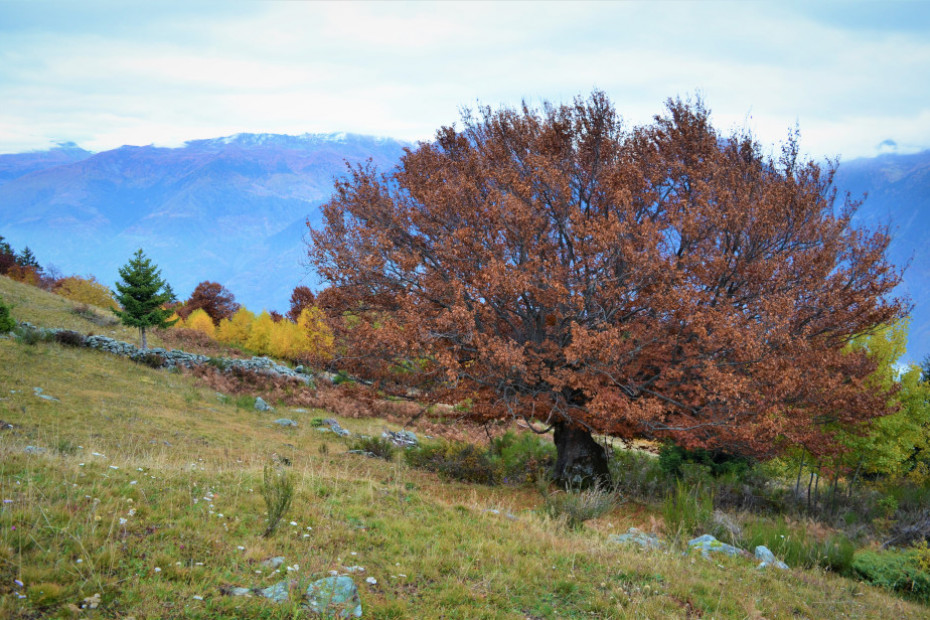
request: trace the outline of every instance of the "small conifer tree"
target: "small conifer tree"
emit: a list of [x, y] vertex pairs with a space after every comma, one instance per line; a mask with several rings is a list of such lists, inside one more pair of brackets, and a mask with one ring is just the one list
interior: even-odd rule
[[160, 270], [144, 254], [140, 248], [128, 263], [118, 270], [122, 281], [116, 283], [116, 290], [113, 295], [124, 310], [112, 310], [126, 326], [140, 328], [141, 346], [144, 351], [147, 347], [146, 327], [169, 327], [178, 320], [169, 320], [173, 312], [162, 307], [167, 303], [169, 294], [164, 289], [166, 283], [160, 276]]

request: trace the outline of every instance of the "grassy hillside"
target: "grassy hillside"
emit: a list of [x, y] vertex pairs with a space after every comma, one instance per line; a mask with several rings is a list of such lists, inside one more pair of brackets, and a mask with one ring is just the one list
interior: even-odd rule
[[[298, 597], [311, 582], [354, 566], [366, 618], [779, 618], [926, 618], [927, 609], [858, 583], [819, 571], [759, 571], [750, 560], [644, 551], [608, 543], [607, 536], [634, 526], [648, 527], [650, 514], [643, 508], [628, 503], [572, 532], [540, 514], [540, 496], [530, 489], [448, 483], [396, 460], [389, 462], [349, 453], [343, 441], [310, 425], [328, 412], [283, 408], [262, 414], [181, 374], [155, 370], [99, 352], [47, 343], [31, 345], [0, 337], [0, 465], [0, 617], [165, 618], [306, 618]], [[66, 300], [0, 277], [0, 297], [13, 302], [16, 319], [134, 340], [134, 333], [119, 326], [102, 327], [76, 314]], [[267, 512], [260, 492], [264, 465], [285, 459], [295, 492], [294, 502], [275, 534], [263, 539]], [[293, 580], [290, 604], [223, 595], [229, 586], [266, 587], [284, 579]], [[350, 431], [377, 434], [388, 424], [379, 419], [339, 420]], [[286, 563], [277, 569], [264, 568], [262, 560], [283, 555]], [[299, 422], [298, 428], [283, 428], [272, 422], [283, 415]], [[35, 387], [58, 400], [39, 399]]]

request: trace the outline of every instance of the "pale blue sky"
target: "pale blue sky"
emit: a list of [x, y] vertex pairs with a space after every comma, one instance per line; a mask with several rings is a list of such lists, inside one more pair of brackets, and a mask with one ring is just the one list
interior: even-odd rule
[[595, 87], [606, 90], [623, 116], [633, 123], [647, 121], [670, 96], [701, 93], [721, 128], [750, 126], [766, 145], [782, 139], [796, 122], [801, 128], [803, 149], [816, 156], [840, 155], [845, 159], [877, 153], [881, 142], [891, 139], [901, 152], [930, 148], [930, 2], [666, 2], [350, 3], [272, 2], [61, 2], [0, 0], [0, 153], [40, 149], [59, 141], [73, 141], [93, 151], [129, 144], [177, 145], [187, 140], [247, 132], [290, 133], [348, 131], [416, 140], [430, 138], [439, 126], [456, 122], [461, 106], [516, 104], [522, 99], [566, 101]]

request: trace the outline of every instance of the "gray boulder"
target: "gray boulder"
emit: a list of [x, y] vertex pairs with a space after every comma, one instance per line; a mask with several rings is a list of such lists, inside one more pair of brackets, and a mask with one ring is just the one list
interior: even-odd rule
[[296, 427], [299, 425], [296, 421], [286, 418], [279, 418], [274, 421], [274, 423], [285, 427]]
[[287, 602], [289, 599], [289, 582], [285, 580], [268, 587], [258, 590], [258, 594], [277, 603]]
[[418, 445], [418, 439], [415, 433], [411, 431], [403, 430], [394, 432], [385, 429], [381, 437], [389, 441], [393, 444], [400, 447], [412, 447]]
[[257, 397], [254, 406], [255, 410], [260, 411], [271, 411], [274, 409], [265, 401], [261, 397]]
[[351, 435], [350, 431], [345, 429], [334, 419], [324, 419], [323, 424], [328, 425], [332, 432], [344, 437]]
[[711, 535], [706, 534], [689, 541], [689, 548], [700, 550], [703, 557], [708, 557], [712, 553], [722, 553], [729, 556], [748, 555], [746, 552], [734, 546], [721, 542]]
[[644, 532], [635, 527], [631, 527], [626, 534], [612, 535], [607, 538], [609, 542], [620, 544], [634, 544], [639, 546], [644, 549], [665, 549], [666, 543], [660, 540], [656, 535]]
[[339, 618], [362, 617], [362, 607], [357, 587], [352, 578], [345, 576], [337, 576], [322, 579], [310, 584], [306, 592], [306, 607], [314, 613], [327, 617], [335, 616]]
[[779, 560], [774, 556], [773, 552], [763, 545], [755, 547], [754, 553], [755, 557], [761, 561], [757, 568], [765, 568], [768, 566], [774, 566], [777, 568], [784, 570], [788, 570], [789, 566], [785, 563]]

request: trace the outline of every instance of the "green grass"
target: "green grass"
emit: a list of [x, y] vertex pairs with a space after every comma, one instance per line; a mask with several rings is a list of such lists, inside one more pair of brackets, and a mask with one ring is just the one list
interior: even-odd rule
[[[572, 531], [544, 515], [541, 496], [531, 487], [489, 486], [442, 480], [434, 473], [409, 467], [402, 459], [387, 461], [346, 453], [347, 444], [311, 425], [313, 418], [336, 417], [320, 410], [259, 413], [198, 384], [190, 376], [156, 370], [99, 352], [44, 342], [29, 346], [4, 337], [0, 342], [0, 419], [15, 426], [0, 435], [0, 617], [171, 618], [291, 618], [298, 614], [296, 594], [313, 581], [355, 564], [366, 571], [355, 575], [367, 618], [570, 618], [801, 617], [926, 618], [926, 608], [821, 570], [758, 571], [752, 561], [654, 553], [607, 543], [607, 536], [635, 525], [645, 528], [652, 513], [626, 503]], [[13, 316], [44, 326], [62, 326], [86, 332], [68, 302], [0, 277], [0, 295], [16, 304]], [[294, 493], [291, 505], [274, 534], [264, 539], [268, 510], [262, 495], [264, 467], [285, 458]], [[291, 605], [275, 605], [261, 599], [223, 596], [223, 586], [268, 586], [286, 578], [295, 580]], [[377, 436], [389, 424], [381, 419], [338, 419], [349, 431]], [[287, 558], [278, 573], [260, 566], [261, 561], [276, 554]], [[299, 422], [296, 428], [279, 428], [272, 421], [283, 414]], [[95, 610], [75, 611], [84, 600], [99, 594], [100, 604]], [[48, 402], [33, 395], [34, 386], [61, 400]], [[25, 453], [26, 445], [46, 448], [39, 454]]]

